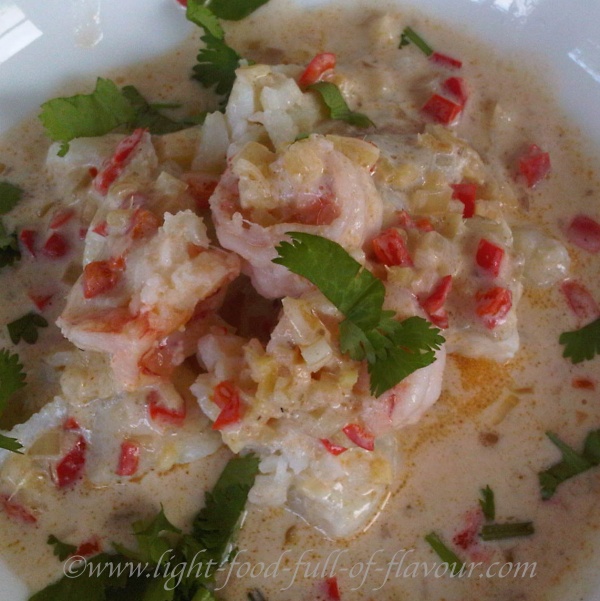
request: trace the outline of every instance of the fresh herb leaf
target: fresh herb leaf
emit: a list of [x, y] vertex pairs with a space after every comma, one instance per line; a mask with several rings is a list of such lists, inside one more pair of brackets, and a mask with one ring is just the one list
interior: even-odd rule
[[336, 120], [340, 120], [357, 127], [366, 128], [375, 125], [365, 114], [351, 111], [337, 86], [330, 82], [318, 82], [308, 86], [308, 89], [318, 92], [329, 111], [330, 118]]
[[206, 31], [201, 40], [205, 43], [205, 47], [200, 50], [197, 56], [197, 63], [193, 68], [193, 78], [200, 82], [206, 88], [214, 87], [215, 93], [222, 96], [221, 105], [225, 105], [233, 87], [236, 76], [235, 70], [239, 67], [241, 56], [223, 40]]
[[6, 214], [16, 206], [22, 197], [23, 191], [20, 187], [5, 181], [0, 182], [0, 215]]
[[600, 317], [578, 330], [562, 333], [559, 338], [559, 343], [565, 346], [563, 353], [563, 357], [570, 358], [573, 364], [576, 364], [584, 361], [593, 359], [595, 355], [600, 354]]
[[558, 447], [562, 454], [562, 460], [549, 468], [538, 474], [542, 498], [545, 500], [549, 499], [555, 494], [556, 490], [561, 483], [594, 467], [600, 465], [600, 430], [595, 430], [588, 434], [585, 441], [583, 453], [578, 453], [571, 447], [558, 438], [553, 432], [547, 432], [546, 434], [551, 441]]
[[128, 100], [121, 92], [115, 83], [107, 79], [97, 78], [95, 90], [90, 94], [79, 94], [71, 97], [55, 98], [44, 103], [39, 117], [51, 139], [63, 143], [59, 155], [64, 156], [68, 150], [68, 143], [75, 138], [90, 136], [99, 136], [108, 133], [117, 127], [132, 122], [135, 118], [135, 111]]
[[[177, 122], [162, 114], [158, 110], [158, 105], [149, 104], [146, 100], [134, 86], [129, 85], [122, 88], [122, 94], [129, 102], [135, 112], [135, 117], [129, 125], [132, 129], [141, 128], [148, 129], [151, 134], [160, 135], [175, 132], [190, 126], [184, 122]], [[164, 108], [172, 105], [160, 105]]]
[[168, 552], [172, 550], [173, 546], [169, 540], [162, 535], [167, 532], [178, 534], [182, 532], [168, 521], [165, 515], [162, 506], [160, 512], [153, 518], [136, 522], [133, 525], [133, 529], [138, 546], [138, 551], [133, 551], [129, 550], [118, 544], [114, 544], [115, 549], [123, 555], [144, 563], [151, 563], [155, 565], [159, 565], [161, 561], [167, 559]]
[[13, 344], [17, 344], [22, 340], [29, 344], [34, 344], [38, 338], [38, 328], [44, 328], [48, 326], [47, 320], [39, 314], [31, 312], [7, 324], [8, 333]]
[[[20, 359], [17, 353], [12, 354], [6, 349], [0, 349], [0, 415], [3, 413], [11, 396], [25, 386], [26, 375], [23, 370], [23, 366], [20, 362]], [[22, 446], [16, 439], [0, 434], [0, 448], [19, 453]]]
[[273, 262], [286, 266], [291, 271], [308, 279], [344, 314], [345, 318], [340, 324], [340, 350], [355, 360], [367, 360], [371, 379], [370, 388], [373, 395], [378, 396], [418, 369], [432, 363], [435, 359], [435, 352], [444, 342], [439, 330], [420, 317], [411, 317], [401, 322], [394, 319], [394, 312], [382, 310], [385, 293], [384, 284], [353, 258], [338, 244], [326, 238], [306, 233], [288, 232], [293, 243], [284, 242], [276, 249], [280, 255]]
[[211, 0], [208, 3], [212, 12], [219, 18], [226, 20], [236, 21], [241, 20], [248, 16], [260, 7], [268, 2], [268, 0]]
[[65, 560], [69, 557], [75, 554], [77, 546], [65, 543], [61, 541], [54, 535], [50, 535], [47, 540], [47, 544], [54, 546], [54, 555], [61, 561]]
[[485, 489], [480, 490], [482, 497], [479, 501], [481, 508], [486, 519], [491, 521], [495, 519], [495, 504], [494, 493], [488, 484]]
[[[198, 514], [194, 521], [192, 534], [176, 537], [181, 533], [166, 517], [162, 508], [154, 518], [138, 522], [133, 525], [138, 547], [136, 552], [115, 544], [119, 554], [98, 554], [58, 581], [32, 596], [29, 601], [155, 601], [217, 601], [210, 588], [218, 564], [223, 560], [244, 508], [248, 494], [258, 471], [258, 459], [253, 456], [232, 459], [226, 466], [212, 491], [206, 495], [206, 505]], [[52, 536], [48, 542], [58, 548], [62, 556], [71, 549]], [[182, 564], [189, 566], [185, 573], [178, 571]], [[208, 564], [212, 569], [203, 568]]]
[[20, 254], [16, 233], [8, 234], [7, 233], [2, 222], [0, 220], [0, 268], [10, 265], [21, 258], [21, 252]]
[[460, 558], [450, 549], [445, 544], [435, 532], [431, 532], [424, 538], [444, 563], [447, 563], [451, 571], [452, 575], [456, 575], [458, 573], [464, 568], [464, 564]]
[[202, 28], [216, 38], [220, 39], [224, 39], [224, 32], [218, 20], [218, 16], [212, 9], [212, 5], [210, 9], [198, 0], [188, 0], [186, 11], [186, 17], [189, 21]]
[[481, 539], [485, 541], [503, 540], [503, 539], [529, 536], [535, 533], [532, 521], [527, 522], [511, 523], [503, 523], [485, 524], [482, 528], [480, 534]]
[[219, 564], [224, 561], [232, 538], [237, 528], [247, 500], [248, 494], [253, 485], [258, 469], [259, 459], [252, 455], [242, 457], [238, 457], [231, 459], [221, 474], [212, 491], [206, 494], [205, 505], [196, 517], [193, 524], [192, 535], [204, 550], [206, 549], [208, 557], [215, 560]]
[[414, 44], [428, 57], [432, 55], [434, 51], [411, 27], [407, 27], [402, 31], [399, 48], [401, 48], [411, 43], [412, 42]]
[[12, 354], [6, 349], [0, 349], [0, 414], [4, 411], [9, 400], [12, 395], [25, 386], [26, 375], [23, 370], [23, 366], [17, 353]]

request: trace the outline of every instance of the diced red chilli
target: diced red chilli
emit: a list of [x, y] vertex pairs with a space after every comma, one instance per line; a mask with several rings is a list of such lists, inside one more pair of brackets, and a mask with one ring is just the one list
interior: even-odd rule
[[97, 537], [94, 537], [84, 542], [79, 545], [73, 555], [77, 557], [90, 557], [96, 555], [101, 552], [101, 547], [100, 542]]
[[78, 232], [78, 235], [80, 240], [84, 240], [86, 238], [88, 230], [87, 228], [80, 228]]
[[327, 439], [323, 438], [324, 439], [319, 439], [328, 452], [333, 455], [336, 456], [341, 454], [347, 450], [347, 447], [333, 443]]
[[478, 246], [476, 254], [476, 264], [494, 277], [498, 276], [500, 272], [501, 266], [505, 252], [502, 248], [492, 243], [486, 239], [481, 239]]
[[448, 327], [448, 317], [444, 307], [445, 302], [452, 287], [452, 275], [447, 275], [442, 278], [433, 290], [431, 294], [420, 303], [422, 307], [435, 325], [444, 329]]
[[186, 414], [185, 404], [180, 408], [175, 409], [166, 407], [161, 403], [160, 395], [155, 391], [151, 391], [146, 398], [150, 417], [153, 421], [165, 423], [176, 426], [181, 426], [185, 420]]
[[92, 230], [95, 233], [101, 236], [106, 237], [108, 234], [108, 226], [107, 221], [103, 220], [95, 226]]
[[404, 239], [400, 233], [394, 228], [389, 228], [374, 238], [372, 243], [375, 256], [379, 262], [387, 266], [413, 266], [413, 262], [405, 243]]
[[3, 510], [10, 519], [14, 521], [26, 524], [33, 524], [37, 522], [37, 517], [28, 509], [22, 505], [14, 501], [7, 495], [0, 495], [0, 503]]
[[503, 322], [512, 307], [512, 292], [506, 288], [500, 287], [494, 287], [487, 290], [481, 290], [476, 293], [476, 313], [482, 320], [485, 326], [489, 329], [493, 329]]
[[240, 422], [243, 408], [238, 389], [235, 385], [228, 381], [221, 381], [215, 388], [213, 397], [213, 401], [221, 410], [211, 428], [215, 430], [220, 430], [230, 425]]
[[94, 261], [89, 263], [84, 267], [82, 281], [84, 299], [90, 299], [107, 292], [115, 288], [119, 282], [122, 276], [122, 271], [114, 261], [107, 260], [103, 261]]
[[68, 417], [65, 421], [63, 425], [63, 430], [68, 431], [80, 430], [81, 429], [80, 424], [72, 417]]
[[464, 181], [456, 184], [450, 184], [453, 191], [452, 198], [458, 200], [464, 205], [463, 212], [463, 218], [471, 218], [475, 215], [475, 210], [477, 190], [477, 184]]
[[27, 249], [30, 254], [34, 257], [36, 256], [35, 246], [35, 242], [37, 237], [37, 231], [28, 229], [22, 229], [19, 234], [19, 238], [23, 246]]
[[465, 105], [469, 97], [468, 89], [464, 79], [460, 77], [451, 77], [442, 82], [442, 87], [444, 91], [454, 96], [459, 102], [463, 106]]
[[453, 123], [461, 113], [463, 107], [460, 105], [438, 94], [434, 94], [420, 110], [437, 122], [445, 125], [449, 125]]
[[182, 6], [187, 7], [188, 1], [189, 0], [175, 0]]
[[58, 259], [63, 257], [69, 252], [69, 246], [66, 240], [61, 234], [54, 232], [45, 243], [41, 251], [43, 255], [51, 259]]
[[134, 152], [141, 141], [146, 130], [142, 128], [138, 128], [130, 135], [119, 142], [112, 157], [108, 162], [98, 173], [94, 180], [94, 188], [103, 195], [106, 195], [110, 187], [121, 174], [131, 159]]
[[306, 87], [319, 81], [326, 72], [335, 68], [336, 64], [336, 55], [332, 53], [319, 53], [310, 62], [298, 80], [298, 85], [301, 87]]
[[454, 58], [444, 54], [437, 52], [433, 52], [429, 58], [431, 61], [446, 67], [453, 68], [457, 69], [462, 67], [462, 62]]
[[373, 434], [368, 431], [358, 424], [352, 423], [345, 426], [342, 430], [344, 433], [353, 443], [362, 448], [369, 451], [373, 451], [375, 440]]
[[56, 467], [56, 483], [59, 488], [64, 488], [72, 485], [82, 477], [85, 466], [86, 458], [87, 444], [84, 437], [80, 435], [71, 449], [60, 461]]
[[531, 144], [522, 155], [518, 158], [518, 173], [524, 180], [527, 186], [532, 188], [547, 176], [551, 170], [551, 166], [549, 153], [543, 151], [535, 144]]
[[569, 225], [566, 232], [569, 242], [591, 253], [598, 253], [600, 250], [600, 224], [594, 219], [586, 215], [581, 214], [576, 216]]
[[160, 225], [160, 219], [152, 212], [142, 208], [138, 208], [133, 214], [131, 226], [131, 237], [135, 240], [149, 237], [157, 231]]
[[561, 290], [565, 297], [573, 313], [580, 319], [584, 321], [591, 321], [600, 316], [600, 307], [586, 287], [576, 281], [568, 280], [561, 285]]
[[31, 300], [35, 305], [39, 311], [43, 311], [48, 305], [53, 297], [52, 293], [51, 295], [37, 295], [31, 292], [28, 295]]
[[52, 218], [49, 225], [49, 229], [57, 229], [62, 226], [69, 222], [74, 216], [74, 211], [71, 209], [65, 209], [56, 212]]
[[133, 441], [123, 441], [121, 444], [119, 460], [116, 472], [118, 476], [133, 476], [137, 471], [139, 466], [140, 452], [140, 447], [138, 443]]
[[338, 583], [336, 575], [326, 579], [325, 582], [326, 593], [329, 601], [341, 601], [341, 597]]

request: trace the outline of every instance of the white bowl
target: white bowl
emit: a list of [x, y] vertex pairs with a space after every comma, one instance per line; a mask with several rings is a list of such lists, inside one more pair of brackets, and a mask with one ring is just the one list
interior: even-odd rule
[[[82, 76], [95, 77], [115, 67], [160, 55], [186, 37], [194, 27], [182, 18], [182, 10], [175, 0], [46, 0], [3, 0], [0, 4], [0, 134], [36, 109], [43, 101], [58, 94], [63, 86]], [[600, 2], [592, 0], [407, 0], [403, 4], [414, 5], [423, 11], [482, 39], [501, 55], [537, 66], [565, 110], [595, 142], [600, 142]], [[27, 599], [27, 589], [0, 562], [0, 601]], [[326, 0], [295, 0], [299, 4], [309, 7], [325, 4]], [[362, 0], [363, 5], [380, 5], [379, 0]]]

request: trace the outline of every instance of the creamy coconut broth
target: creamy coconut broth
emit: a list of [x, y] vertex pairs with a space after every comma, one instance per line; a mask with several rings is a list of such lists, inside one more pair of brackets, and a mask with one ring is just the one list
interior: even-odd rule
[[[283, 490], [266, 479], [252, 496], [236, 544], [241, 553], [231, 572], [226, 567], [216, 580], [227, 585], [217, 594], [228, 600], [246, 599], [249, 589], [259, 589], [267, 600], [336, 598], [324, 583], [335, 571], [341, 599], [588, 599], [592, 592], [600, 540], [597, 504], [600, 482], [596, 468], [562, 483], [551, 500], [541, 501], [538, 473], [560, 460], [560, 453], [544, 434], [550, 430], [579, 451], [588, 433], [600, 426], [598, 358], [575, 365], [562, 357], [559, 335], [586, 324], [573, 313], [560, 286], [566, 276], [584, 285], [594, 299], [600, 299], [597, 256], [568, 242], [564, 230], [577, 213], [599, 218], [600, 167], [580, 133], [564, 120], [546, 88], [522, 66], [504, 62], [468, 37], [412, 12], [342, 9], [301, 12], [277, 1], [241, 22], [226, 25], [227, 42], [243, 56], [258, 63], [301, 65], [290, 73], [296, 78], [317, 52], [335, 52], [338, 61], [332, 81], [341, 87], [350, 107], [369, 116], [383, 130], [373, 143], [384, 148], [394, 136], [417, 137], [427, 122], [419, 110], [445, 77], [460, 76], [468, 83], [469, 99], [457, 124], [449, 128], [482, 155], [487, 200], [478, 201], [478, 211], [494, 220], [499, 199], [511, 228], [533, 227], [541, 234], [536, 245], [546, 253], [525, 277], [548, 279], [548, 286], [535, 286], [526, 281], [517, 312], [520, 349], [508, 360], [504, 346], [495, 351], [500, 361], [448, 353], [440, 399], [414, 423], [401, 423], [394, 448], [389, 434], [373, 454], [353, 446], [339, 458], [352, 457], [371, 474], [375, 500], [356, 533], [344, 522], [335, 538], [335, 524], [321, 521], [307, 505], [289, 503], [313, 524], [309, 524], [283, 505], [269, 507], [264, 498]], [[161, 504], [172, 523], [186, 529], [230, 455], [210, 426], [219, 412], [200, 401], [210, 420], [199, 410], [197, 398], [212, 381], [197, 380], [198, 364], [187, 360], [171, 376], [189, 411], [181, 433], [171, 425], [148, 437], [142, 475], [114, 479], [114, 466], [91, 464], [89, 476], [61, 489], [43, 475], [29, 485], [36, 494], [14, 498], [15, 503], [35, 499], [35, 523], [26, 523], [9, 510], [0, 511], [3, 558], [34, 592], [62, 576], [62, 566], [46, 543], [49, 533], [73, 545], [94, 539], [108, 552], [114, 540], [133, 548], [132, 522], [156, 514]], [[27, 386], [15, 395], [3, 417], [7, 430], [65, 392], [65, 385], [81, 389], [82, 406], [69, 409], [84, 420], [88, 400], [115, 396], [115, 383], [106, 379], [106, 359], [64, 359], [74, 348], [54, 323], [65, 310], [66, 299], [81, 273], [83, 246], [78, 230], [87, 228], [96, 211], [79, 198], [78, 215], [59, 230], [72, 245], [66, 259], [33, 258], [24, 251], [20, 263], [0, 270], [2, 324], [8, 323], [35, 309], [30, 296], [53, 296], [41, 312], [51, 325], [41, 330], [37, 344], [12, 344], [4, 327], [0, 333], [2, 346], [18, 352], [27, 373]], [[26, 193], [22, 202], [2, 220], [8, 232], [44, 226], [64, 200], [60, 180], [52, 182], [45, 176], [49, 143], [37, 118], [8, 133], [0, 148], [0, 179], [18, 184]], [[199, 45], [196, 37], [171, 55], [109, 76], [120, 85], [133, 84], [152, 102], [182, 102], [187, 116], [212, 105], [188, 75]], [[475, 534], [484, 522], [478, 503], [486, 484], [495, 492], [496, 522], [533, 522], [535, 535], [482, 543]], [[466, 562], [482, 562], [469, 578], [422, 576], [442, 561], [423, 538], [433, 531]], [[551, 155], [552, 172], [532, 189], [513, 179], [519, 151], [532, 142]], [[398, 50], [399, 35], [407, 24], [423, 35], [434, 48], [464, 62], [459, 72], [435, 66], [412, 45]], [[0, 492], [7, 498], [15, 493], [20, 470], [4, 461]], [[509, 562], [535, 562], [535, 577], [497, 574], [498, 568]], [[462, 337], [449, 333], [454, 349], [477, 347], [468, 330]], [[110, 427], [124, 418], [116, 412], [97, 426], [110, 438]], [[362, 138], [361, 130], [338, 127], [318, 131]], [[394, 149], [371, 170], [384, 179]], [[93, 89], [93, 79], [56, 94], [67, 95]], [[428, 130], [430, 144], [449, 144], [441, 130]], [[449, 325], [463, 317], [449, 294]], [[413, 177], [408, 169], [395, 173], [399, 189]], [[280, 561], [278, 571], [266, 575], [259, 568]], [[243, 440], [225, 435], [228, 446], [243, 448]], [[187, 447], [197, 461], [179, 461]], [[355, 486], [367, 496], [371, 489], [361, 481]], [[319, 147], [305, 146], [306, 152], [330, 152]], [[569, 262], [552, 239], [568, 249]], [[253, 578], [241, 564], [257, 567]], [[488, 578], [483, 573], [492, 564], [497, 568]], [[369, 262], [379, 276], [386, 269]], [[50, 234], [40, 229], [40, 242]], [[321, 470], [322, 487], [329, 483]]]

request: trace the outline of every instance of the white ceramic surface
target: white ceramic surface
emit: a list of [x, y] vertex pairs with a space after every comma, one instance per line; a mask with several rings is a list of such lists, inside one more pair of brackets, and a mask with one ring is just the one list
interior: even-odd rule
[[[193, 26], [185, 22], [181, 7], [173, 0], [0, 0], [0, 133], [37, 109], [43, 101], [56, 95], [64, 84], [84, 76], [94, 79], [113, 67], [156, 56], [174, 46], [190, 32]], [[476, 35], [490, 44], [500, 53], [537, 66], [564, 108], [589, 136], [600, 144], [600, 0], [407, 0], [403, 3], [416, 5], [422, 10]], [[27, 591], [0, 562], [0, 601], [20, 601], [27, 598]], [[328, 0], [295, 0], [308, 8], [323, 4]], [[380, 0], [358, 0], [362, 5], [381, 6]]]

